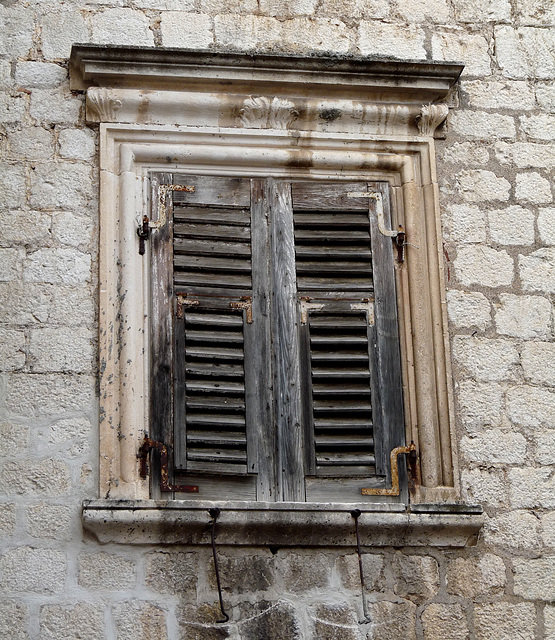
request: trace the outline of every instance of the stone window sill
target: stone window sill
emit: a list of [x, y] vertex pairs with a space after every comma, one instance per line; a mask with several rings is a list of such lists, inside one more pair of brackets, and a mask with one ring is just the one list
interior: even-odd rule
[[[362, 506], [357, 504], [281, 503], [208, 501], [90, 500], [83, 503], [83, 526], [102, 543], [210, 545], [211, 518], [207, 510], [216, 507], [221, 510], [217, 523], [217, 544], [259, 546], [292, 546], [299, 547], [352, 546], [354, 542], [354, 521], [349, 511]], [[478, 506], [462, 504], [419, 504], [411, 506], [381, 503], [364, 505], [359, 520], [361, 543], [365, 546], [418, 546], [461, 547], [475, 544], [483, 522], [482, 509]]]

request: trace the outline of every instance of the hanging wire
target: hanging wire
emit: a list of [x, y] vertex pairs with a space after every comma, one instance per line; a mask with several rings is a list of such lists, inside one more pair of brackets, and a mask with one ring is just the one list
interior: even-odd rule
[[355, 527], [357, 543], [357, 549], [359, 568], [361, 587], [361, 593], [363, 609], [363, 619], [359, 621], [359, 624], [367, 624], [373, 622], [367, 607], [365, 588], [362, 558], [360, 540], [358, 520], [362, 512], [360, 509], [356, 509], [349, 512], [355, 521]]
[[229, 616], [224, 609], [219, 570], [216, 548], [215, 534], [216, 528], [216, 523], [217, 519], [220, 514], [220, 509], [216, 508], [209, 509], [209, 513], [212, 519], [211, 538], [214, 566], [219, 598], [220, 607], [223, 618], [216, 621], [218, 623], [225, 623], [229, 621]]

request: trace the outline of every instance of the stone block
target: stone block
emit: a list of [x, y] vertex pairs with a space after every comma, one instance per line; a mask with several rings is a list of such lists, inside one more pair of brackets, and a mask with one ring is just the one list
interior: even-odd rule
[[461, 83], [463, 101], [473, 108], [486, 109], [529, 110], [537, 108], [533, 85], [525, 81], [481, 80], [465, 81]]
[[513, 423], [519, 426], [530, 427], [538, 427], [542, 425], [552, 426], [555, 422], [555, 393], [549, 390], [536, 387], [523, 385], [523, 386], [514, 387], [507, 392], [507, 412], [510, 419]]
[[52, 214], [52, 236], [61, 243], [72, 246], [85, 248], [89, 247], [92, 239], [93, 232], [93, 228], [91, 220], [81, 215], [75, 215], [69, 212], [63, 212]]
[[493, 469], [489, 470], [473, 469], [469, 471], [463, 471], [461, 475], [461, 483], [463, 498], [472, 504], [483, 504], [484, 506], [501, 507], [505, 507], [508, 497], [508, 489], [503, 471]]
[[29, 248], [34, 248], [51, 243], [51, 219], [50, 215], [35, 211], [26, 211], [16, 210], [14, 211], [4, 210], [0, 212], [0, 228], [2, 228], [2, 239], [0, 239], [0, 243], [11, 244], [22, 244]]
[[466, 640], [470, 637], [465, 615], [460, 604], [444, 604], [434, 603], [427, 606], [422, 613], [421, 616], [425, 640], [443, 640], [447, 638], [450, 640]]
[[61, 3], [57, 3], [57, 5], [53, 10], [45, 12], [39, 17], [40, 25], [42, 28], [42, 48], [44, 56], [49, 60], [62, 59], [68, 58], [70, 54], [72, 44], [78, 42], [88, 42], [90, 38], [89, 30], [84, 17], [81, 12], [73, 10], [73, 8], [65, 9]]
[[30, 460], [15, 460], [5, 462], [0, 473], [0, 486], [3, 493], [8, 495], [23, 494], [30, 496], [58, 496], [68, 494], [71, 487], [71, 480], [69, 468], [61, 461], [52, 459], [38, 460], [32, 459]]
[[491, 464], [501, 463], [508, 464], [522, 464], [526, 455], [526, 440], [522, 434], [512, 432], [508, 432], [500, 429], [493, 429], [471, 436], [466, 436], [461, 439], [461, 451], [466, 459], [470, 462], [478, 463]]
[[59, 152], [61, 157], [70, 159], [87, 161], [93, 159], [96, 152], [95, 145], [96, 137], [94, 131], [83, 129], [62, 129], [58, 135]]
[[540, 237], [542, 243], [548, 245], [555, 245], [555, 207], [539, 208], [537, 223]]
[[31, 329], [29, 347], [30, 367], [33, 372], [45, 373], [50, 372], [71, 372], [82, 373], [91, 372], [93, 364], [93, 352], [92, 341], [94, 337], [87, 328], [68, 327], [44, 328]]
[[455, 60], [463, 62], [465, 66], [464, 72], [465, 76], [487, 76], [491, 74], [491, 58], [489, 52], [489, 44], [487, 39], [481, 34], [475, 34], [463, 32], [457, 30], [441, 32], [434, 30], [431, 43], [432, 47], [432, 56], [434, 60], [440, 60], [451, 61]]
[[[243, 594], [261, 592], [271, 589], [275, 585], [274, 558], [270, 553], [262, 554], [253, 552], [248, 555], [232, 557], [222, 555], [219, 557], [220, 571], [221, 575], [225, 575], [226, 579], [222, 582], [222, 589], [231, 594]], [[207, 577], [212, 589], [216, 589], [216, 583], [212, 559], [210, 559], [206, 568]]]
[[121, 590], [134, 588], [135, 584], [135, 564], [133, 560], [118, 555], [101, 552], [102, 553], [93, 553], [81, 554], [78, 559], [78, 581], [79, 585], [88, 589], [97, 590]]
[[444, 0], [435, 0], [431, 2], [424, 0], [416, 0], [414, 3], [409, 0], [399, 0], [397, 4], [397, 11], [401, 19], [409, 23], [420, 23], [427, 24], [431, 23], [442, 24], [448, 24], [451, 20], [450, 4]]
[[449, 163], [457, 165], [461, 165], [478, 166], [487, 164], [490, 158], [489, 151], [485, 146], [479, 143], [471, 142], [453, 142], [449, 139], [449, 143], [441, 149], [439, 149], [440, 157], [444, 163]]
[[[218, 0], [203, 0], [202, 6], [203, 12], [210, 15], [225, 14], [256, 14], [260, 9], [260, 3], [256, 0], [222, 0], [221, 2]], [[177, 6], [173, 9], [180, 10], [187, 10], [186, 6]], [[325, 16], [325, 11], [321, 13]], [[279, 7], [279, 5], [275, 5], [275, 7]]]
[[111, 44], [115, 42], [121, 45], [146, 46], [154, 46], [154, 40], [153, 33], [150, 29], [149, 19], [142, 12], [127, 8], [111, 8], [93, 15], [91, 20], [92, 30], [92, 43]]
[[503, 561], [500, 557], [490, 553], [468, 559], [462, 558], [450, 558], [446, 565], [446, 576], [448, 594], [467, 598], [475, 598], [482, 595], [493, 595], [501, 592], [506, 584], [506, 569]]
[[523, 173], [517, 174], [516, 179], [515, 195], [518, 200], [535, 204], [543, 204], [553, 202], [550, 183], [546, 178], [535, 172], [530, 173]]
[[498, 333], [524, 339], [547, 338], [552, 335], [552, 307], [550, 301], [546, 297], [506, 294], [500, 294], [500, 304], [496, 307], [495, 322]]
[[2, 3], [0, 6], [0, 32], [2, 35], [0, 42], [0, 54], [14, 58], [27, 56], [32, 46], [33, 26], [33, 12], [30, 8], [21, 6], [10, 6], [12, 3]]
[[[268, 15], [283, 20], [289, 18], [293, 18], [304, 15], [310, 16], [314, 14], [318, 3], [317, 0], [283, 0], [277, 4], [271, 0], [259, 0], [258, 11], [263, 15]], [[223, 11], [218, 11], [218, 13], [223, 13]], [[319, 11], [317, 15], [321, 15]]]
[[516, 79], [550, 79], [555, 78], [555, 31], [551, 29], [546, 29], [530, 27], [522, 27], [517, 29], [501, 25], [494, 28], [496, 58], [504, 76]]
[[0, 163], [0, 207], [12, 210], [21, 208], [25, 204], [26, 198], [26, 171], [23, 166], [3, 163]]
[[481, 293], [475, 292], [467, 292], [456, 290], [449, 290], [447, 293], [447, 307], [449, 320], [456, 328], [476, 328], [483, 331], [491, 324], [491, 313], [490, 304], [486, 297]]
[[115, 622], [115, 626], [118, 640], [163, 640], [167, 640], [168, 636], [166, 619], [167, 613], [165, 609], [156, 604], [145, 601], [134, 600], [115, 603], [112, 607], [112, 614]]
[[[0, 308], [0, 322], [25, 325], [38, 323], [47, 321], [51, 295], [48, 286], [23, 284], [19, 279], [6, 282], [0, 282], [0, 299], [4, 300]], [[0, 248], [0, 265], [3, 251]], [[14, 250], [8, 250], [8, 255], [13, 254]]]
[[314, 640], [362, 640], [363, 636], [361, 634], [356, 613], [347, 603], [335, 603], [333, 604], [321, 604], [317, 606], [313, 616], [314, 626]]
[[532, 549], [541, 547], [541, 540], [539, 531], [540, 527], [540, 519], [527, 511], [517, 510], [503, 514], [487, 521], [483, 531], [484, 539], [487, 545], [511, 549]]
[[[545, 558], [529, 559], [513, 558], [514, 572], [514, 591], [515, 595], [520, 596], [528, 600], [536, 600], [552, 602], [555, 598], [555, 557], [551, 556]], [[533, 604], [527, 605], [532, 608]]]
[[27, 628], [28, 618], [28, 608], [26, 604], [13, 600], [8, 600], [4, 598], [0, 602], [0, 636], [5, 640], [28, 640]]
[[281, 24], [275, 18], [251, 15], [246, 16], [238, 15], [217, 15], [214, 20], [215, 41], [217, 45], [233, 49], [238, 49], [240, 44], [242, 48], [246, 50], [273, 47], [279, 46], [281, 34]]
[[491, 240], [496, 243], [503, 245], [530, 245], [534, 243], [535, 237], [535, 228], [534, 230], [535, 217], [531, 210], [517, 205], [513, 205], [501, 210], [493, 210], [488, 212], [489, 227]]
[[6, 458], [22, 452], [28, 447], [29, 441], [29, 427], [16, 423], [2, 422], [0, 425], [0, 457]]
[[544, 627], [545, 633], [544, 640], [555, 640], [555, 605], [546, 605], [544, 609]]
[[555, 293], [555, 248], [542, 248], [528, 255], [519, 257], [519, 271], [523, 289], [527, 291], [535, 291], [551, 293]]
[[512, 342], [501, 339], [479, 338], [464, 336], [455, 336], [453, 343], [453, 350], [454, 360], [468, 372], [475, 380], [492, 381], [510, 380], [515, 378], [515, 369], [519, 361], [518, 353]]
[[535, 445], [535, 461], [540, 464], [545, 465], [550, 465], [554, 464], [555, 458], [555, 430], [549, 430], [539, 433], [534, 437]]
[[449, 121], [451, 130], [456, 133], [462, 136], [474, 138], [482, 140], [501, 139], [515, 139], [516, 133], [514, 118], [510, 116], [477, 111], [455, 111], [450, 117]]
[[272, 603], [262, 601], [253, 607], [252, 605], [246, 607], [238, 625], [240, 637], [244, 640], [256, 640], [260, 639], [269, 640], [304, 640], [301, 625], [294, 608], [291, 603], [283, 601]]
[[524, 344], [522, 350], [521, 357], [525, 378], [531, 382], [543, 385], [555, 386], [555, 368], [553, 364], [555, 356], [555, 343], [549, 342], [530, 342]]
[[329, 585], [331, 570], [329, 557], [324, 554], [311, 552], [310, 554], [288, 553], [282, 562], [280, 568], [283, 574], [284, 588], [285, 592], [298, 593], [302, 593], [316, 589], [324, 589]]
[[425, 34], [423, 30], [413, 25], [401, 25], [389, 23], [362, 21], [359, 26], [359, 50], [362, 55], [374, 55], [391, 56], [395, 51], [395, 57], [402, 58], [422, 60], [426, 59], [425, 42]]
[[[82, 96], [76, 96], [70, 93], [68, 89], [59, 88], [54, 90], [40, 89], [36, 89], [32, 91], [31, 95], [30, 116], [38, 121], [48, 124], [74, 123], [78, 121], [83, 100]], [[57, 168], [63, 172], [63, 167]]]
[[186, 13], [182, 11], [170, 11], [162, 13], [161, 25], [162, 39], [164, 46], [172, 47], [199, 48], [209, 47], [213, 43], [214, 37], [212, 31], [212, 20], [210, 16], [204, 14]]
[[[0, 537], [4, 538], [13, 535], [15, 528], [16, 520], [15, 507], [15, 503], [0, 503]], [[0, 623], [0, 629], [1, 627], [1, 621]], [[1, 612], [0, 617], [1, 619]]]
[[456, 183], [457, 189], [462, 198], [469, 202], [507, 201], [510, 196], [510, 184], [504, 177], [498, 177], [494, 172], [478, 169], [461, 171], [456, 177]]
[[555, 113], [555, 85], [551, 82], [546, 83], [536, 83], [535, 86], [536, 99], [541, 109], [550, 113]]
[[26, 521], [26, 530], [33, 538], [45, 538], [63, 541], [71, 540], [72, 534], [71, 528], [72, 520], [72, 514], [69, 506], [44, 503], [28, 507]]
[[555, 477], [552, 476], [551, 469], [547, 467], [539, 468], [511, 469], [509, 473], [510, 495], [510, 501], [513, 508], [521, 509], [541, 507], [546, 509], [555, 507]]
[[47, 160], [53, 156], [54, 152], [54, 138], [51, 130], [37, 126], [35, 127], [23, 127], [12, 130], [8, 133], [9, 153], [11, 157], [17, 160], [26, 159], [35, 161], [40, 160]]
[[42, 210], [86, 211], [93, 198], [93, 187], [90, 167], [65, 161], [42, 165], [37, 165], [31, 176], [31, 207]]
[[67, 69], [54, 63], [27, 61], [22, 61], [17, 63], [15, 74], [15, 82], [20, 86], [30, 89], [40, 89], [53, 88], [58, 86], [66, 80], [68, 75]]
[[[362, 558], [366, 589], [370, 591], [382, 591], [385, 587], [384, 564], [383, 554], [373, 554], [363, 553]], [[344, 588], [357, 592], [361, 589], [358, 557], [356, 553], [352, 553], [345, 555], [339, 556], [336, 561], [336, 570]]]
[[40, 623], [41, 640], [67, 640], [71, 638], [82, 640], [104, 640], [106, 636], [104, 617], [104, 607], [101, 605], [85, 603], [78, 603], [70, 606], [47, 605], [41, 606]]
[[49, 311], [48, 320], [53, 323], [68, 325], [92, 325], [95, 319], [94, 300], [94, 295], [93, 291], [85, 287], [79, 286], [57, 286], [52, 288], [52, 302]]
[[495, 426], [499, 425], [501, 421], [505, 390], [503, 386], [496, 383], [480, 383], [470, 380], [462, 380], [460, 384], [457, 396], [458, 410], [462, 423], [466, 428], [471, 433], [486, 426]]
[[43, 549], [25, 546], [12, 549], [6, 552], [1, 559], [0, 564], [2, 571], [1, 585], [4, 592], [16, 591], [49, 594], [61, 593], [64, 589], [66, 577], [66, 557], [62, 552], [51, 549]]
[[392, 565], [395, 583], [394, 586], [394, 592], [399, 596], [413, 601], [419, 603], [427, 600], [435, 596], [439, 588], [439, 574], [437, 561], [432, 557], [416, 555], [405, 555], [399, 553], [395, 555]]
[[469, 246], [459, 248], [454, 264], [456, 276], [460, 283], [466, 286], [473, 285], [480, 285], [492, 288], [511, 285], [513, 278], [514, 267], [513, 258], [504, 250], [497, 250], [483, 246]]
[[[541, 520], [542, 528], [542, 538], [543, 542], [546, 547], [555, 547], [555, 513], [554, 511], [544, 514]], [[551, 458], [551, 462], [553, 462], [553, 458]]]
[[23, 93], [16, 94], [0, 93], [0, 123], [5, 124], [10, 124], [18, 125], [24, 116], [27, 105], [27, 96]]
[[477, 640], [513, 640], [534, 640], [535, 636], [536, 620], [535, 606], [530, 603], [519, 603], [500, 602], [489, 604], [476, 604], [474, 608], [474, 626]]
[[64, 450], [68, 452], [70, 456], [77, 456], [82, 455], [88, 452], [93, 435], [91, 423], [88, 419], [75, 417], [57, 421], [50, 427], [48, 440], [50, 444], [54, 446], [57, 451]]
[[508, 143], [500, 141], [495, 146], [495, 152], [496, 158], [501, 164], [508, 165], [513, 165], [519, 168], [525, 169], [532, 168], [544, 168], [550, 170], [555, 169], [555, 145], [551, 144], [521, 143]]
[[519, 19], [519, 24], [526, 25], [555, 26], [555, 5], [549, 0], [517, 0], [515, 7], [515, 11]]
[[369, 640], [398, 640], [401, 638], [404, 640], [416, 640], [416, 606], [410, 602], [393, 602], [381, 601], [370, 604], [372, 623], [368, 636]]
[[555, 140], [555, 116], [547, 114], [539, 114], [541, 115], [523, 116], [520, 117], [520, 124], [522, 129], [526, 134], [530, 138], [538, 140], [552, 141]]
[[511, 19], [511, 7], [510, 0], [484, 0], [478, 4], [472, 0], [454, 0], [454, 7], [456, 19], [461, 22], [466, 23], [501, 22], [509, 22]]
[[24, 269], [23, 278], [25, 282], [39, 282], [57, 284], [83, 284], [89, 281], [91, 276], [91, 256], [71, 248], [60, 248], [58, 249], [40, 249], [28, 255]]
[[24, 374], [16, 373], [10, 375], [7, 382], [6, 405], [9, 410], [16, 414], [32, 417], [37, 416], [59, 415], [66, 411], [90, 411], [94, 400], [94, 379], [88, 376], [61, 374]]
[[[198, 577], [198, 555], [193, 553], [165, 552], [148, 553], [145, 560], [146, 567], [145, 571], [146, 575], [145, 580], [147, 586], [155, 592], [167, 594], [194, 594], [196, 589]], [[254, 576], [244, 576], [244, 580], [249, 580]], [[229, 574], [224, 574], [222, 568], [222, 576]]]
[[0, 371], [11, 371], [21, 369], [25, 364], [26, 357], [25, 352], [25, 333], [17, 330], [5, 328], [0, 328]]
[[448, 207], [448, 214], [446, 222], [446, 238], [449, 240], [462, 243], [476, 243], [485, 242], [486, 238], [486, 231], [485, 216], [481, 207], [465, 204], [459, 205], [455, 204]]
[[23, 266], [24, 250], [17, 248], [2, 248], [0, 251], [0, 282], [10, 282], [16, 280], [20, 280]]

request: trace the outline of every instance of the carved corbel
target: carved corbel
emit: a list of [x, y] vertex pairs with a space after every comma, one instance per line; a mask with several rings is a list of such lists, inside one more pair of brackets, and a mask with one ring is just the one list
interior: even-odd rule
[[245, 128], [280, 129], [287, 129], [299, 117], [299, 112], [295, 109], [295, 105], [290, 101], [275, 97], [271, 98], [262, 96], [254, 97], [251, 96], [243, 102], [243, 107], [240, 111], [240, 121]]
[[121, 109], [122, 105], [121, 100], [114, 98], [106, 88], [90, 87], [87, 91], [86, 100], [87, 120], [94, 122], [111, 122], [117, 120], [117, 112]]
[[448, 105], [444, 104], [428, 104], [422, 106], [420, 113], [416, 118], [416, 122], [421, 136], [434, 136], [437, 129], [447, 118], [449, 111]]

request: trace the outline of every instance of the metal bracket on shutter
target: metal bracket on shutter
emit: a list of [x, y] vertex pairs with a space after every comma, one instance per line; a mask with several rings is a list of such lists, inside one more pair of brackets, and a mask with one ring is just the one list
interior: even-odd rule
[[[401, 495], [400, 494], [399, 474], [397, 457], [402, 454], [409, 454], [409, 463], [416, 458], [416, 447], [413, 441], [409, 446], [396, 447], [391, 452], [390, 457], [391, 471], [392, 485], [390, 489], [370, 488], [361, 488], [361, 495], [397, 496]], [[413, 466], [411, 463], [411, 469]]]
[[367, 315], [368, 326], [369, 325], [373, 326], [375, 324], [374, 309], [374, 305], [373, 301], [367, 299], [359, 303], [351, 303], [350, 306], [351, 310], [356, 310], [365, 311]]
[[160, 451], [161, 469], [161, 473], [160, 492], [174, 492], [199, 493], [199, 487], [195, 485], [175, 485], [169, 484], [168, 457], [167, 447], [161, 442], [152, 440], [146, 436], [139, 449], [138, 456], [140, 463], [140, 474], [141, 478], [146, 478], [148, 474], [148, 454], [153, 449]]
[[308, 322], [308, 314], [310, 310], [314, 310], [318, 311], [324, 308], [324, 303], [314, 303], [310, 302], [311, 298], [305, 297], [300, 297], [300, 311], [301, 325], [306, 325]]
[[230, 302], [230, 307], [236, 309], [242, 309], [246, 311], [246, 321], [248, 324], [252, 324], [253, 320], [252, 302], [252, 298], [246, 296], [241, 298], [241, 301], [234, 301]]
[[176, 299], [177, 297], [177, 306], [176, 315], [178, 319], [183, 319], [183, 306], [198, 306], [200, 302], [197, 300], [191, 299], [187, 297], [187, 294], [177, 294]]

